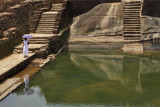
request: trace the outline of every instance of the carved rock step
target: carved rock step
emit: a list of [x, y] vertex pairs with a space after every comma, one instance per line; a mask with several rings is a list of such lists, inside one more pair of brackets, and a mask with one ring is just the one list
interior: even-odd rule
[[56, 29], [60, 26], [54, 26], [50, 27], [46, 26], [38, 26], [37, 30], [38, 28], [40, 30], [41, 29], [45, 29], [43, 30], [47, 29], [48, 30], [52, 29]]
[[53, 16], [58, 14], [58, 12], [54, 12], [50, 11], [53, 13], [44, 13], [41, 15], [48, 16]]
[[41, 32], [53, 32], [51, 33], [56, 32], [59, 30], [37, 30], [36, 33]]
[[140, 31], [124, 31], [124, 34], [140, 34]]
[[123, 11], [123, 14], [126, 15], [131, 15], [129, 14], [133, 15], [131, 14], [137, 15], [141, 13], [139, 12], [134, 12], [136, 11], [132, 12], [128, 11]]
[[40, 25], [36, 28], [56, 28], [60, 26], [50, 25]]
[[33, 41], [49, 41], [48, 38], [44, 39], [40, 39], [42, 38], [38, 39], [33, 38], [28, 40], [30, 41], [28, 42]]
[[141, 3], [133, 3], [135, 4], [131, 3], [126, 3], [125, 6], [141, 6]]
[[37, 30], [39, 28], [43, 29], [44, 28], [48, 29], [49, 28], [53, 28], [51, 29], [56, 28], [58, 28], [60, 26], [38, 26]]
[[141, 40], [141, 37], [125, 37], [124, 40], [134, 40], [132, 41], [137, 40]]
[[125, 6], [124, 9], [141, 9], [141, 6]]
[[43, 15], [50, 15], [57, 14], [57, 12], [53, 12], [49, 11], [48, 12], [44, 12]]
[[135, 37], [141, 37], [141, 34], [124, 34], [125, 37], [129, 37], [132, 36], [130, 37], [135, 36], [133, 37], [137, 36]]
[[57, 6], [56, 5], [52, 5], [52, 8], [63, 8], [64, 7], [62, 3], [61, 5]]
[[56, 20], [57, 17], [41, 17], [41, 20]]
[[40, 32], [38, 33], [42, 32], [40, 33], [45, 32], [43, 33], [48, 32], [52, 32], [53, 34], [53, 30], [37, 30], [36, 33]]
[[52, 8], [51, 11], [59, 11], [60, 12], [64, 10], [65, 8], [56, 9]]
[[36, 31], [36, 33], [47, 34], [54, 34], [54, 32], [44, 32]]
[[38, 29], [46, 28], [50, 28], [55, 29], [53, 28], [58, 28], [60, 26], [56, 26], [52, 25], [54, 26], [38, 26], [37, 29], [40, 28]]
[[53, 12], [51, 13], [44, 13], [41, 15], [48, 16], [53, 16], [58, 14], [58, 12]]
[[123, 9], [123, 11], [131, 11], [129, 12], [135, 11], [140, 12], [140, 9]]
[[141, 30], [139, 29], [127, 29], [123, 32], [141, 32]]
[[140, 13], [132, 13], [134, 12], [126, 13], [125, 12], [122, 14], [127, 15], [134, 15], [138, 16], [139, 15], [140, 17]]
[[135, 24], [133, 25], [124, 25], [124, 28], [141, 28], [141, 26], [136, 26], [139, 25], [138, 23], [137, 25]]
[[139, 12], [135, 12], [127, 11], [123, 11], [123, 14], [127, 14], [125, 15], [131, 14], [135, 14], [136, 15], [141, 13]]
[[64, 8], [64, 6], [52, 6], [52, 8], [59, 9], [60, 8]]
[[37, 29], [37, 33], [38, 31], [45, 32], [51, 32], [55, 29]]
[[57, 30], [57, 28], [39, 28], [36, 30]]
[[124, 17], [140, 17], [140, 14], [124, 14]]
[[126, 4], [125, 7], [141, 7], [141, 4], [137, 5], [138, 4]]
[[44, 22], [48, 22], [49, 23], [58, 21], [60, 20], [40, 20], [40, 22], [38, 23]]
[[30, 44], [48, 44], [50, 42], [48, 41], [30, 41]]
[[132, 21], [124, 21], [124, 24], [140, 24], [140, 21], [136, 22], [138, 21], [132, 22], [134, 21], [130, 22]]
[[138, 16], [136, 17], [124, 17], [124, 19], [140, 19], [140, 17]]
[[125, 20], [122, 22], [130, 24], [131, 23], [140, 24], [141, 21], [138, 21], [134, 20], [136, 21], [132, 20]]
[[140, 18], [125, 18], [124, 16], [124, 21], [140, 21]]
[[61, 22], [59, 21], [47, 22], [43, 21], [38, 23], [41, 24], [53, 24], [51, 25], [55, 24], [59, 24]]
[[142, 27], [140, 27], [135, 26], [137, 27], [133, 26], [128, 27], [124, 26], [124, 30], [131, 29], [140, 29]]
[[57, 3], [59, 4], [52, 4], [52, 6], [63, 6], [63, 4], [61, 3]]
[[55, 21], [49, 22], [45, 21], [41, 21], [40, 23], [39, 21], [39, 26], [40, 24], [43, 25], [47, 24], [48, 25], [59, 24], [59, 22]]
[[50, 28], [52, 27], [48, 28], [40, 27], [36, 29], [39, 30], [58, 30], [59, 27], [54, 27]]
[[127, 10], [126, 9], [122, 11], [125, 13], [140, 13], [140, 10], [137, 11], [133, 10], [135, 11]]
[[41, 18], [55, 18], [59, 15], [42, 15]]
[[39, 24], [38, 28], [39, 27], [41, 26], [46, 27], [50, 27], [55, 26], [59, 26], [59, 24]]
[[133, 3], [131, 4], [136, 3], [141, 3], [141, 1], [139, 0], [140, 1], [136, 0], [138, 1], [133, 0], [131, 1], [127, 1], [126, 4], [128, 4]]
[[58, 19], [62, 18], [58, 16], [51, 16], [53, 17], [47, 16], [42, 16], [41, 19], [55, 19], [60, 18]]
[[129, 26], [127, 27], [134, 26], [136, 26], [134, 27], [139, 26], [140, 28], [141, 24], [130, 23], [132, 24], [124, 24], [124, 26]]
[[52, 22], [57, 20], [59, 19], [53, 19], [55, 18], [51, 19], [40, 19], [40, 22], [45, 21], [45, 22], [48, 21]]
[[136, 31], [140, 32], [142, 30], [138, 29], [124, 29], [124, 32]]
[[136, 27], [132, 27], [131, 25], [130, 27], [126, 26], [128, 27], [124, 26], [124, 30], [140, 30], [141, 27], [140, 26]]

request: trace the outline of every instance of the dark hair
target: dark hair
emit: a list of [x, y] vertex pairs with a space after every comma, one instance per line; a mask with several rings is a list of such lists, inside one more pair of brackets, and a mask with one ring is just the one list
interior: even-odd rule
[[25, 42], [27, 39], [28, 38], [24, 38]]

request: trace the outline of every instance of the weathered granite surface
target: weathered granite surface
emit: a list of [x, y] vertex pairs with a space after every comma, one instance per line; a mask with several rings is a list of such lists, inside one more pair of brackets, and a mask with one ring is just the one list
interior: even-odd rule
[[[124, 39], [121, 37], [123, 29], [123, 4], [119, 3], [105, 3], [97, 6], [88, 12], [79, 16], [75, 17], [73, 23], [71, 27], [71, 33], [70, 31], [71, 36], [70, 41], [82, 41], [105, 42], [110, 42], [108, 41], [117, 42], [115, 41], [120, 42]], [[115, 36], [120, 36], [120, 37], [115, 39]], [[110, 37], [112, 38], [109, 38]]]

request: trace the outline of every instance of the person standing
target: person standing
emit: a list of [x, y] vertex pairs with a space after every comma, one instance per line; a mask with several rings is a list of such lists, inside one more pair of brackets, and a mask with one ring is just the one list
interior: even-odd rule
[[29, 46], [28, 48], [29, 43], [27, 39], [28, 38], [24, 38], [23, 45], [23, 50], [24, 58], [27, 58], [28, 56]]

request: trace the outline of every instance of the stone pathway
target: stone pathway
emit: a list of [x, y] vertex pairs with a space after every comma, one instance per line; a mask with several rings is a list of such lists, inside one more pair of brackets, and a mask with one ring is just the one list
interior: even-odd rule
[[10, 75], [15, 73], [19, 71], [18, 70], [22, 69], [26, 63], [30, 62], [34, 57], [36, 55], [33, 53], [31, 54], [29, 54], [28, 58], [24, 58], [23, 54], [13, 54], [1, 60], [0, 61], [0, 82], [5, 79], [9, 77], [10, 77]]

